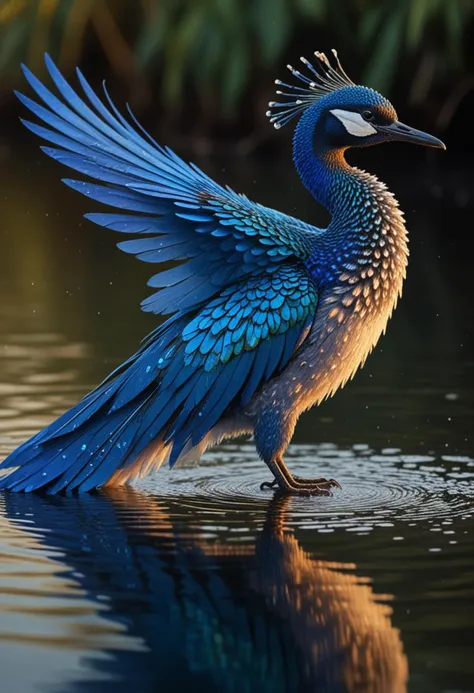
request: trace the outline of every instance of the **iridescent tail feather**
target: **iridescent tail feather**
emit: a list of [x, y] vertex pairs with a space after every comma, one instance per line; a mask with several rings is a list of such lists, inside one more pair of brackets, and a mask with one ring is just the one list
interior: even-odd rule
[[[166, 374], [155, 367], [163, 350], [169, 350], [182, 328], [182, 322], [176, 320], [157, 332], [152, 340], [85, 398], [48, 427], [23, 444], [1, 463], [0, 468], [13, 471], [0, 479], [0, 488], [16, 491], [32, 491], [43, 487], [53, 493], [63, 490], [88, 490], [103, 485], [133, 460], [136, 476], [155, 464], [159, 466], [169, 454], [171, 447], [160, 439], [160, 434], [172, 420], [180, 403], [179, 388], [162, 386]], [[145, 462], [144, 451], [153, 443]]]

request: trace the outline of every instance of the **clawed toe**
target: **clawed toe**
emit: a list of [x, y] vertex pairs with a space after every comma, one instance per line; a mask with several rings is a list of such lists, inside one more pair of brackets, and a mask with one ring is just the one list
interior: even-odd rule
[[325, 488], [337, 488], [342, 489], [341, 485], [335, 479], [317, 478], [303, 478], [295, 476], [294, 475], [293, 480], [296, 486], [315, 486]]
[[332, 495], [331, 488], [341, 488], [341, 486], [336, 480], [332, 479], [327, 480], [323, 478], [317, 479], [302, 479], [296, 477], [290, 480], [285, 478], [275, 479], [271, 482], [262, 482], [260, 486], [260, 490], [273, 490], [278, 489], [280, 492], [292, 495], [309, 496], [328, 496]]
[[308, 496], [330, 496], [332, 495], [330, 490], [321, 486], [309, 486], [307, 487], [294, 487], [293, 489], [289, 489], [287, 492], [293, 495]]
[[295, 477], [290, 473], [281, 457], [276, 457], [269, 461], [265, 460], [270, 470], [274, 474], [274, 479], [270, 482], [263, 482], [260, 486], [260, 490], [271, 489], [273, 490], [278, 489], [282, 494], [308, 496], [328, 496], [332, 495], [331, 489], [336, 488], [342, 488], [336, 480], [332, 479], [319, 478], [311, 479]]
[[278, 486], [278, 482], [275, 478], [272, 482], [268, 482], [266, 481], [261, 483], [260, 486], [260, 490], [273, 489], [274, 489]]

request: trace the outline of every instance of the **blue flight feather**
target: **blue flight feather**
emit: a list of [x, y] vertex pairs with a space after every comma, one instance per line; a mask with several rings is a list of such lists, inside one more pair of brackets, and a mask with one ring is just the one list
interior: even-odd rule
[[[108, 107], [98, 99], [80, 72], [79, 81], [90, 106], [68, 84], [49, 57], [45, 57], [46, 65], [63, 101], [46, 88], [28, 69], [24, 68], [27, 80], [44, 105], [39, 104], [20, 94], [21, 101], [48, 127], [28, 123], [40, 136], [56, 145], [59, 149], [48, 147], [46, 153], [83, 174], [117, 187], [111, 189], [77, 182], [69, 184], [91, 198], [126, 209], [159, 215], [164, 213], [183, 219], [189, 243], [186, 258], [193, 255], [192, 246], [199, 242], [193, 226], [200, 226], [199, 231], [214, 241], [218, 259], [207, 275], [217, 291], [228, 283], [222, 264], [230, 254], [236, 264], [240, 261], [241, 267], [231, 280], [250, 274], [265, 262], [257, 262], [258, 254], [266, 254], [266, 262], [281, 262], [282, 257], [306, 258], [312, 245], [314, 236], [321, 231], [298, 220], [252, 203], [246, 198], [218, 185], [193, 164], [187, 164], [168, 148], [160, 147], [122, 117], [106, 95]], [[162, 312], [162, 303], [153, 298], [143, 304], [144, 310]], [[146, 255], [147, 262], [164, 261], [169, 256]], [[180, 212], [176, 205], [185, 203], [194, 209], [194, 213]], [[224, 247], [218, 242], [221, 235], [226, 233], [230, 232], [229, 244]], [[215, 227], [213, 219], [225, 225], [225, 232]], [[92, 215], [91, 220], [102, 223], [100, 217]], [[191, 296], [182, 308], [191, 304]], [[203, 300], [199, 291], [196, 301]], [[196, 277], [196, 287], [201, 283]]]

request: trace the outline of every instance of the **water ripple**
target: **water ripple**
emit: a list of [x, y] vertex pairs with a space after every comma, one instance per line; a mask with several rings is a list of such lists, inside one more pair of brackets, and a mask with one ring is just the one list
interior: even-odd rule
[[[307, 446], [300, 445], [291, 447], [286, 459], [291, 470], [296, 474], [307, 477], [321, 474], [328, 478], [335, 478], [342, 484], [342, 490], [336, 489], [331, 497], [293, 498], [290, 509], [291, 522], [326, 530], [342, 528], [351, 531], [368, 531], [375, 527], [392, 526], [395, 521], [416, 522], [461, 519], [474, 516], [474, 462], [471, 458], [451, 456], [443, 459], [427, 456], [402, 454], [399, 450], [387, 449], [378, 454], [363, 445], [357, 445], [350, 449], [342, 450], [333, 445]], [[179, 501], [183, 508], [198, 510], [203, 513], [218, 514], [233, 510], [246, 511], [260, 521], [272, 492], [260, 490], [260, 483], [270, 477], [265, 467], [256, 457], [253, 446], [241, 446], [225, 446], [204, 456], [199, 466], [185, 467], [170, 471], [164, 470], [136, 484], [139, 489]]]

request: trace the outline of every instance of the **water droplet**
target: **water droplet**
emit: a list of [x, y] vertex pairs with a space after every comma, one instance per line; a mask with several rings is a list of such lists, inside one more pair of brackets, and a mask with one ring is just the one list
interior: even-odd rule
[[81, 450], [84, 451], [86, 450], [87, 446], [88, 445], [84, 444], [81, 446]]

